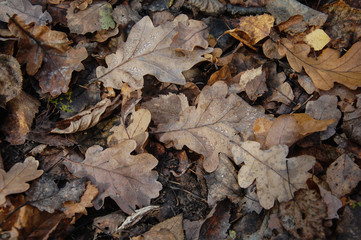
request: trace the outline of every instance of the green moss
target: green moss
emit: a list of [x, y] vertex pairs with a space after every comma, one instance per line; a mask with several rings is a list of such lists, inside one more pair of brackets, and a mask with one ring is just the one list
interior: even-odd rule
[[65, 94], [63, 94], [55, 98], [52, 98], [50, 99], [50, 103], [54, 104], [58, 110], [69, 113], [73, 113], [74, 111], [74, 110], [71, 104], [72, 102], [71, 95], [72, 97], [72, 91], [70, 90]]

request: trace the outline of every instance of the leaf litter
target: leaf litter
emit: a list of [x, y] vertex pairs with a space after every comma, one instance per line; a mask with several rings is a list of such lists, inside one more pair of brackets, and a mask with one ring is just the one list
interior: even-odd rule
[[4, 44], [0, 48], [0, 96], [1, 128], [0, 149], [2, 178], [0, 231], [13, 239], [26, 237], [40, 239], [82, 238], [91, 239], [272, 239], [285, 237], [299, 239], [329, 239], [340, 233], [348, 236], [361, 227], [360, 218], [354, 218], [351, 225], [349, 218], [356, 215], [361, 201], [359, 197], [360, 167], [360, 71], [359, 67], [360, 11], [341, 0], [331, 4], [273, 0], [263, 1], [212, 0], [202, 1], [113, 1], [109, 2], [75, 1], [48, 1], [9, 0], [0, 2], [0, 41]]

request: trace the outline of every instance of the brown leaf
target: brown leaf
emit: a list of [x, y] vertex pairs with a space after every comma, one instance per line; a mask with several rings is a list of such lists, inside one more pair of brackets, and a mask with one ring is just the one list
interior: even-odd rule
[[151, 120], [151, 114], [148, 110], [144, 109], [140, 109], [133, 113], [129, 122], [130, 123], [126, 125], [124, 122], [122, 117], [120, 125], [112, 127], [110, 130], [113, 134], [108, 137], [107, 142], [110, 147], [111, 147], [125, 140], [135, 140], [137, 144], [136, 152], [141, 153], [144, 151], [143, 146], [148, 138], [148, 133], [146, 131]]
[[18, 96], [21, 91], [23, 79], [19, 63], [15, 58], [9, 55], [4, 54], [0, 54], [0, 107], [5, 108], [6, 103], [17, 96]]
[[32, 157], [27, 157], [23, 163], [17, 163], [7, 172], [1, 169], [0, 170], [1, 177], [0, 182], [0, 205], [4, 204], [6, 200], [5, 197], [11, 194], [24, 192], [24, 191], [28, 190], [30, 186], [27, 182], [35, 179], [39, 177], [43, 174], [43, 170], [37, 170], [39, 162]]
[[332, 119], [336, 119], [336, 121], [329, 125], [328, 126], [326, 131], [321, 132], [321, 140], [325, 140], [331, 137], [336, 133], [335, 129], [341, 117], [341, 112], [337, 107], [337, 103], [338, 101], [337, 96], [325, 95], [324, 95], [320, 97], [315, 101], [309, 101], [306, 106], [306, 110], [305, 112], [315, 119], [320, 120]]
[[120, 210], [113, 212], [104, 216], [98, 217], [95, 218], [93, 222], [93, 226], [95, 226], [97, 230], [96, 229], [96, 233], [99, 232], [104, 232], [108, 234], [112, 234], [116, 232], [119, 225], [120, 224], [126, 219], [126, 216], [124, 212]]
[[181, 22], [178, 23], [178, 31], [174, 36], [170, 45], [170, 49], [193, 51], [196, 46], [200, 47], [204, 49], [208, 48], [208, 43], [207, 38], [209, 34], [208, 28], [206, 24], [204, 22], [195, 20], [189, 20], [187, 25]]
[[[129, 22], [133, 21], [134, 22], [138, 22], [141, 18], [141, 17], [138, 12], [129, 5], [127, 4], [120, 4], [122, 5], [118, 5], [114, 10], [112, 14], [113, 17], [115, 22], [123, 26], [126, 26]], [[158, 12], [154, 13], [157, 14]]]
[[188, 0], [188, 3], [193, 6], [198, 8], [201, 11], [210, 14], [216, 14], [222, 12], [223, 8], [223, 4], [221, 3], [217, 0]]
[[119, 90], [124, 82], [128, 83], [131, 88], [138, 89], [143, 88], [143, 76], [147, 74], [155, 76], [159, 81], [180, 84], [185, 84], [185, 79], [181, 72], [190, 68], [197, 63], [205, 60], [202, 55], [210, 52], [212, 49], [201, 50], [200, 48], [190, 52], [180, 52], [170, 49], [170, 45], [176, 29], [179, 22], [188, 23], [188, 17], [184, 15], [180, 15], [172, 22], [168, 22], [155, 28], [149, 17], [143, 17], [140, 21], [135, 24], [130, 32], [126, 42], [120, 45], [116, 53], [109, 55], [105, 58], [108, 68], [102, 67], [98, 67], [96, 71], [98, 79], [103, 82], [105, 87], [111, 87]]
[[93, 202], [96, 209], [100, 209], [103, 205], [105, 197], [110, 196], [118, 205], [123, 211], [129, 214], [134, 210], [136, 206], [142, 207], [150, 204], [150, 199], [158, 196], [163, 185], [156, 181], [158, 176], [157, 172], [151, 170], [156, 166], [158, 162], [152, 155], [145, 153], [137, 155], [129, 155], [136, 147], [136, 142], [133, 140], [126, 140], [115, 146], [104, 150], [102, 147], [96, 145], [89, 148], [85, 155], [85, 161], [78, 163], [79, 162], [66, 161], [65, 164], [72, 173], [78, 177], [88, 177], [99, 190], [99, 194]]
[[267, 14], [263, 14], [263, 15], [252, 16], [242, 17], [240, 19], [240, 23], [238, 27], [238, 29], [244, 32], [249, 36], [251, 44], [254, 45], [258, 42], [266, 37], [270, 34], [270, 31], [273, 26], [274, 21], [274, 17], [271, 15]]
[[220, 152], [219, 157], [219, 164], [216, 170], [213, 172], [204, 176], [206, 180], [208, 189], [208, 205], [212, 207], [218, 202], [222, 200], [227, 197], [233, 202], [236, 203], [240, 201], [241, 192], [237, 180], [237, 173], [231, 161], [227, 156]]
[[114, 28], [115, 24], [111, 16], [112, 8], [111, 4], [107, 2], [98, 2], [88, 6], [85, 10], [75, 12], [76, 6], [76, 2], [72, 2], [69, 7], [67, 11], [67, 20], [68, 26], [71, 32], [79, 34], [84, 34], [89, 32], [91, 33], [96, 31], [107, 30], [109, 26], [113, 26], [109, 28]]
[[361, 108], [357, 108], [355, 111], [348, 113], [344, 113], [342, 128], [346, 135], [348, 137], [352, 140], [359, 144], [361, 144], [361, 117], [360, 119], [361, 113]]
[[326, 205], [320, 198], [320, 194], [313, 190], [307, 190], [303, 189], [296, 193], [295, 196], [294, 201], [285, 202], [280, 204], [279, 213], [278, 215], [281, 221], [282, 226], [290, 233], [295, 237], [299, 239], [311, 240], [319, 238], [321, 239], [325, 238], [325, 234], [323, 226], [323, 221], [327, 215], [327, 209]]
[[32, 123], [36, 113], [37, 113], [40, 105], [40, 102], [36, 99], [22, 91], [21, 91], [19, 95], [15, 98], [10, 101], [7, 105], [7, 109], [9, 113], [5, 119], [5, 122], [2, 127], [3, 131], [7, 134], [6, 140], [12, 144], [17, 145], [22, 144], [26, 141], [26, 136], [31, 129]]
[[316, 88], [323, 90], [329, 90], [334, 86], [334, 82], [340, 83], [351, 89], [355, 89], [361, 86], [360, 77], [361, 79], [361, 66], [359, 63], [361, 60], [361, 42], [356, 43], [348, 50], [346, 54], [340, 57], [340, 52], [327, 47], [317, 59], [308, 56], [311, 48], [305, 44], [293, 44], [287, 39], [281, 39], [282, 45], [279, 50], [282, 53], [286, 54], [288, 62], [295, 71], [301, 72], [303, 67], [306, 72], [311, 78]]
[[339, 218], [339, 216], [337, 213], [337, 212], [343, 205], [341, 200], [323, 188], [322, 186], [318, 185], [320, 192], [320, 194], [324, 202], [326, 203], [327, 207], [327, 215], [326, 219], [330, 219]]
[[105, 98], [94, 106], [89, 109], [85, 110], [74, 116], [70, 118], [57, 122], [57, 128], [56, 128], [50, 131], [53, 133], [66, 134], [74, 133], [76, 132], [85, 130], [94, 126], [99, 122], [102, 115], [106, 110], [112, 103], [110, 99], [106, 98]]
[[81, 63], [88, 55], [85, 48], [74, 49], [69, 46], [72, 42], [67, 39], [67, 35], [63, 32], [53, 31], [47, 26], [39, 26], [27, 25], [18, 17], [10, 21], [9, 28], [12, 33], [19, 38], [18, 46], [19, 50], [17, 54], [17, 58], [21, 64], [26, 64], [27, 73], [32, 76], [34, 75], [39, 81], [43, 93], [49, 93], [53, 96], [56, 96], [66, 92], [71, 79], [71, 75], [74, 70], [78, 71], [83, 69], [83, 65]]
[[307, 171], [311, 169], [315, 162], [314, 157], [305, 155], [291, 158], [286, 158], [288, 151], [288, 147], [284, 145], [276, 145], [269, 149], [264, 151], [260, 149], [261, 145], [257, 142], [247, 141], [239, 145], [235, 145], [232, 149], [233, 156], [236, 164], [246, 163], [241, 168], [238, 174], [238, 183], [243, 188], [248, 188], [256, 179], [257, 189], [257, 193], [261, 205], [266, 209], [272, 208], [275, 200], [282, 202], [292, 199], [294, 191], [306, 187], [306, 181], [309, 176]]
[[147, 232], [143, 234], [145, 240], [184, 240], [183, 223], [182, 225], [183, 218], [182, 214], [180, 214], [176, 216], [166, 220], [154, 226]]
[[[136, 210], [129, 216], [123, 221], [118, 223], [118, 227], [117, 228], [118, 232], [119, 230], [121, 231], [125, 229], [129, 228], [133, 226], [145, 217], [145, 216], [152, 215], [156, 212], [159, 211], [160, 207], [158, 206], [154, 206], [150, 205]], [[121, 222], [121, 226], [120, 224]]]
[[86, 190], [85, 191], [79, 202], [70, 201], [66, 202], [63, 203], [63, 207], [65, 208], [64, 213], [67, 218], [71, 218], [72, 217], [77, 213], [81, 213], [87, 215], [87, 211], [86, 208], [89, 207], [93, 207], [93, 205], [91, 201], [98, 195], [98, 189], [93, 185], [89, 182], [87, 182]]
[[7, 22], [8, 22], [9, 18], [8, 15], [11, 17], [15, 15], [15, 14], [24, 19], [25, 23], [28, 24], [32, 22], [33, 22], [37, 25], [46, 25], [46, 24], [51, 22], [52, 18], [50, 14], [46, 11], [42, 13], [42, 7], [39, 5], [32, 5], [29, 0], [6, 0], [8, 1], [4, 1], [0, 2], [0, 21]]
[[303, 113], [299, 113], [300, 114], [280, 115], [272, 124], [272, 121], [267, 119], [257, 119], [254, 124], [254, 133], [258, 141], [267, 148], [269, 148], [278, 144], [284, 144], [288, 146], [292, 145], [299, 140], [315, 132], [323, 131], [327, 129], [328, 125], [332, 124], [336, 119], [324, 120], [317, 120], [313, 119], [310, 115]]
[[160, 140], [165, 143], [178, 149], [182, 149], [184, 145], [196, 152], [205, 156], [204, 169], [208, 172], [213, 172], [217, 167], [219, 161], [217, 153], [222, 152], [229, 156], [231, 155], [231, 148], [234, 143], [231, 142], [239, 143], [241, 139], [237, 134], [246, 135], [250, 130], [257, 116], [262, 116], [263, 112], [260, 109], [249, 106], [245, 101], [238, 96], [233, 94], [228, 95], [228, 88], [225, 82], [217, 82], [212, 86], [205, 86], [198, 97], [197, 106], [190, 106], [184, 109], [180, 114], [179, 119], [167, 119], [168, 121], [158, 125], [154, 133], [158, 135]]
[[357, 185], [361, 180], [361, 171], [357, 164], [355, 164], [349, 156], [344, 154], [338, 158], [328, 167], [327, 172], [327, 181], [333, 194], [338, 197], [341, 197], [351, 192]]

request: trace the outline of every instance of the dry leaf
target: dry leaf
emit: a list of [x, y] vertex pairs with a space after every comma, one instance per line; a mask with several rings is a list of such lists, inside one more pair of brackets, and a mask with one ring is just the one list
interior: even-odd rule
[[254, 124], [254, 133], [256, 137], [257, 141], [267, 148], [269, 148], [278, 144], [283, 144], [288, 146], [292, 145], [299, 140], [315, 132], [322, 131], [326, 130], [329, 125], [336, 121], [335, 119], [327, 120], [317, 120], [313, 119], [310, 115], [303, 113], [298, 113], [300, 114], [280, 115], [272, 124], [272, 121], [267, 119], [257, 119]]
[[8, 195], [23, 192], [29, 189], [30, 185], [26, 182], [33, 180], [39, 177], [43, 174], [43, 170], [37, 170], [39, 162], [32, 157], [27, 157], [23, 163], [17, 163], [7, 172], [1, 169], [0, 170], [1, 177], [0, 182], [0, 205], [3, 205], [6, 201], [5, 197]]
[[25, 23], [28, 24], [33, 22], [37, 25], [46, 25], [46, 24], [51, 22], [52, 18], [50, 14], [46, 11], [42, 13], [42, 7], [39, 5], [32, 5], [29, 0], [8, 0], [0, 2], [0, 21], [7, 22], [9, 21], [9, 16], [12, 17], [16, 14], [17, 15], [23, 19], [24, 19]]
[[327, 182], [332, 192], [335, 196], [340, 197], [350, 193], [357, 185], [361, 180], [361, 171], [357, 164], [355, 164], [349, 156], [344, 154], [338, 158], [328, 167], [327, 172]]
[[22, 64], [26, 63], [26, 69], [28, 74], [32, 76], [34, 75], [39, 81], [43, 93], [49, 93], [54, 96], [67, 92], [73, 70], [79, 71], [84, 68], [81, 63], [88, 55], [85, 48], [74, 49], [70, 47], [71, 41], [68, 40], [65, 32], [53, 31], [47, 26], [40, 26], [26, 25], [18, 16], [15, 19], [10, 21], [9, 28], [12, 33], [19, 38], [18, 46], [19, 50], [17, 54], [18, 61]]
[[166, 220], [154, 226], [147, 232], [143, 234], [144, 238], [144, 240], [172, 240], [170, 239], [179, 240], [184, 240], [183, 223], [182, 225], [183, 218], [182, 214], [180, 214], [176, 216]]
[[332, 119], [336, 119], [336, 121], [329, 125], [328, 126], [326, 131], [321, 132], [320, 136], [321, 140], [325, 140], [331, 137], [336, 133], [336, 129], [335, 129], [341, 117], [341, 112], [337, 107], [337, 103], [338, 101], [337, 96], [325, 95], [324, 95], [320, 97], [315, 101], [309, 101], [306, 106], [306, 110], [305, 112], [315, 119], [320, 120]]
[[131, 8], [131, 6], [127, 4], [123, 4], [116, 6], [116, 7], [112, 13], [113, 18], [115, 22], [123, 26], [126, 26], [129, 22], [133, 21], [134, 22], [138, 22], [141, 18], [141, 17], [137, 11]]
[[6, 108], [6, 103], [17, 96], [18, 96], [21, 91], [23, 79], [21, 70], [18, 61], [13, 57], [9, 55], [4, 54], [0, 54], [0, 107]]
[[316, 59], [308, 56], [311, 48], [305, 44], [298, 44], [294, 45], [287, 39], [281, 39], [282, 45], [279, 49], [280, 53], [285, 53], [288, 61], [292, 68], [297, 72], [301, 72], [303, 67], [306, 72], [311, 78], [316, 88], [323, 90], [329, 90], [334, 86], [334, 82], [340, 83], [351, 89], [355, 89], [361, 85], [361, 66], [359, 63], [361, 60], [361, 42], [355, 43], [341, 58], [339, 51], [329, 48], [324, 49], [321, 55]]
[[223, 81], [227, 83], [227, 84], [231, 83], [232, 79], [231, 71], [228, 65], [224, 65], [221, 69], [213, 73], [210, 77], [207, 83], [207, 85], [212, 85], [216, 82], [219, 81]]
[[303, 189], [296, 193], [293, 201], [286, 202], [280, 204], [279, 213], [278, 215], [281, 221], [282, 226], [297, 239], [313, 240], [316, 239], [325, 239], [325, 233], [323, 227], [323, 221], [327, 215], [327, 208], [325, 203], [321, 199], [320, 194], [313, 190], [307, 190]]
[[148, 133], [146, 131], [151, 120], [151, 113], [146, 109], [140, 109], [133, 113], [129, 122], [129, 124], [125, 125], [123, 118], [121, 118], [120, 125], [112, 127], [110, 130], [113, 134], [109, 136], [107, 140], [108, 146], [112, 147], [125, 140], [129, 140], [131, 139], [136, 141], [137, 145], [136, 152], [141, 153], [144, 151], [143, 146], [145, 142], [148, 138]]
[[187, 25], [181, 22], [178, 23], [178, 31], [174, 36], [171, 44], [170, 45], [170, 49], [193, 51], [196, 46], [200, 47], [204, 49], [208, 48], [208, 43], [207, 38], [209, 34], [208, 28], [206, 24], [204, 22], [195, 20], [189, 20]]
[[99, 122], [101, 117], [109, 106], [111, 106], [112, 102], [109, 98], [105, 98], [94, 106], [89, 109], [85, 110], [70, 118], [57, 122], [57, 128], [56, 128], [50, 131], [53, 133], [66, 134], [74, 133], [76, 132], [85, 130], [94, 126]]
[[80, 200], [80, 202], [76, 202], [72, 201], [66, 202], [63, 203], [63, 207], [65, 208], [64, 213], [67, 218], [71, 218], [72, 217], [77, 213], [81, 213], [87, 215], [87, 211], [86, 208], [89, 207], [93, 207], [93, 205], [91, 201], [96, 197], [98, 193], [98, 189], [93, 185], [89, 182], [87, 182], [86, 190]]
[[343, 130], [349, 138], [359, 144], [361, 144], [361, 108], [357, 108], [355, 111], [347, 113], [344, 114], [342, 128]]
[[287, 82], [285, 82], [283, 83], [274, 89], [272, 95], [268, 98], [266, 99], [269, 101], [275, 101], [283, 103], [287, 105], [291, 104], [294, 99], [294, 95], [291, 87], [289, 83]]
[[126, 215], [123, 211], [119, 210], [114, 212], [113, 212], [104, 216], [94, 218], [93, 225], [97, 230], [96, 230], [95, 234], [102, 232], [109, 234], [112, 234], [116, 232], [119, 225], [126, 219]]
[[236, 144], [232, 149], [233, 156], [236, 164], [246, 163], [241, 168], [238, 174], [238, 183], [243, 188], [248, 188], [256, 179], [257, 191], [261, 206], [267, 209], [273, 208], [275, 199], [282, 203], [293, 198], [293, 194], [296, 190], [306, 187], [306, 181], [309, 176], [307, 171], [310, 170], [315, 163], [315, 157], [305, 155], [291, 158], [286, 158], [288, 151], [288, 147], [284, 145], [276, 145], [269, 149], [264, 151], [260, 149], [261, 145], [257, 142], [247, 141], [237, 146]]
[[330, 219], [339, 218], [339, 216], [337, 213], [337, 212], [343, 205], [341, 200], [323, 188], [322, 186], [318, 185], [319, 191], [320, 189], [320, 194], [323, 200], [326, 204], [327, 206], [327, 215], [326, 219]]
[[322, 26], [326, 21], [328, 16], [325, 14], [317, 11], [295, 0], [269, 0], [267, 4], [267, 10], [275, 17], [277, 25], [278, 24], [287, 20], [291, 17], [297, 15], [302, 15], [303, 19], [301, 23], [295, 25], [287, 29], [286, 31], [292, 33], [301, 33], [305, 31], [308, 26]]
[[76, 2], [72, 2], [69, 7], [67, 11], [67, 20], [68, 26], [71, 32], [79, 34], [85, 34], [85, 33], [98, 31], [112, 29], [116, 26], [111, 15], [112, 11], [112, 7], [110, 3], [106, 2], [98, 2], [88, 6], [85, 10], [79, 11], [75, 13], [76, 6]]
[[36, 99], [22, 91], [21, 91], [19, 95], [15, 98], [8, 102], [7, 107], [9, 114], [6, 116], [4, 124], [1, 127], [3, 131], [7, 134], [6, 140], [12, 144], [17, 145], [22, 144], [26, 141], [26, 136], [31, 129], [32, 123], [40, 105], [40, 102]]
[[263, 15], [249, 16], [240, 18], [240, 23], [238, 27], [238, 29], [244, 32], [249, 36], [251, 45], [255, 45], [258, 42], [266, 37], [270, 34], [270, 31], [273, 26], [274, 21], [274, 17], [272, 15], [264, 14]]
[[229, 156], [231, 155], [231, 148], [234, 143], [230, 142], [240, 143], [241, 138], [236, 134], [240, 133], [245, 135], [251, 130], [253, 123], [257, 117], [264, 115], [260, 109], [249, 106], [245, 101], [238, 96], [233, 94], [227, 95], [229, 90], [225, 82], [217, 82], [212, 86], [205, 86], [198, 97], [197, 106], [190, 106], [184, 109], [176, 119], [166, 119], [170, 121], [158, 125], [154, 133], [158, 135], [159, 139], [163, 142], [178, 149], [182, 149], [184, 145], [196, 152], [205, 156], [204, 169], [208, 172], [213, 172], [217, 167], [219, 161], [217, 153], [222, 152]]
[[321, 29], [317, 29], [313, 31], [305, 36], [305, 42], [309, 45], [315, 50], [318, 51], [323, 49], [328, 43], [331, 40], [329, 36]]
[[105, 87], [111, 87], [119, 90], [124, 82], [128, 83], [131, 88], [140, 89], [143, 87], [143, 76], [147, 74], [155, 76], [159, 81], [180, 84], [185, 84], [185, 79], [181, 72], [190, 68], [197, 63], [205, 60], [201, 55], [211, 52], [211, 49], [201, 50], [200, 48], [190, 52], [178, 52], [169, 48], [173, 37], [176, 33], [176, 29], [179, 22], [186, 24], [189, 18], [185, 15], [180, 15], [172, 22], [168, 22], [155, 28], [149, 17], [144, 17], [134, 25], [129, 34], [127, 41], [120, 45], [116, 53], [109, 55], [105, 58], [108, 68], [102, 67], [98, 67], [96, 71], [98, 79], [103, 82]]
[[146, 215], [151, 215], [155, 212], [159, 210], [161, 208], [158, 206], [154, 206], [150, 205], [136, 210], [121, 223], [121, 226], [119, 222], [118, 225], [119, 227], [116, 229], [121, 231], [124, 230], [133, 226], [138, 222], [144, 218], [142, 217], [148, 216]]
[[142, 207], [150, 204], [150, 199], [158, 196], [163, 185], [156, 181], [158, 176], [157, 172], [152, 170], [158, 163], [157, 159], [150, 154], [145, 153], [137, 155], [129, 155], [136, 147], [136, 142], [133, 140], [126, 140], [115, 146], [104, 150], [101, 146], [94, 145], [87, 150], [84, 161], [79, 163], [68, 160], [65, 164], [69, 170], [77, 177], [88, 177], [99, 190], [99, 194], [93, 202], [96, 209], [100, 209], [103, 205], [105, 197], [109, 196], [114, 200], [123, 211], [129, 214], [138, 206]]
[[227, 197], [233, 202], [236, 203], [240, 201], [241, 192], [239, 186], [237, 182], [237, 173], [230, 159], [224, 154], [220, 152], [219, 157], [219, 164], [216, 170], [213, 172], [204, 176], [206, 180], [208, 189], [208, 205], [212, 207], [218, 202], [222, 200]]
[[188, 0], [188, 3], [193, 6], [198, 8], [201, 11], [210, 14], [215, 14], [220, 13], [223, 9], [223, 4], [221, 3], [217, 0]]

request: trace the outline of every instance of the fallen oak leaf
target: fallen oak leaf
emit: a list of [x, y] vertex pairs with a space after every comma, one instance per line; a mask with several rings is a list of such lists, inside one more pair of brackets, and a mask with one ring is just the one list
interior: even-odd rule
[[97, 79], [103, 82], [104, 86], [120, 89], [124, 81], [131, 87], [135, 89], [141, 89], [143, 86], [143, 76], [147, 74], [154, 75], [159, 81], [185, 85], [186, 82], [182, 72], [190, 68], [197, 63], [206, 60], [201, 56], [212, 51], [212, 48], [202, 49], [196, 49], [190, 52], [181, 52], [170, 49], [170, 45], [173, 37], [176, 33], [176, 29], [179, 22], [186, 23], [189, 18], [185, 15], [179, 15], [174, 21], [163, 24], [155, 28], [152, 22], [148, 16], [144, 17], [134, 25], [129, 34], [127, 41], [120, 45], [116, 53], [109, 55], [105, 58], [108, 68], [100, 66], [96, 69]]
[[270, 34], [270, 31], [273, 26], [275, 20], [273, 16], [268, 14], [265, 14], [261, 15], [251, 16], [241, 17], [240, 19], [240, 23], [237, 29], [237, 30], [242, 31], [246, 33], [250, 39], [250, 44], [254, 45], [258, 42], [266, 37]]
[[37, 170], [39, 162], [32, 157], [27, 157], [23, 163], [17, 163], [7, 172], [0, 168], [0, 205], [3, 205], [6, 201], [6, 196], [11, 194], [20, 193], [25, 191], [29, 189], [30, 185], [26, 182], [33, 180], [39, 177], [43, 174], [43, 170]]
[[273, 121], [265, 118], [261, 119], [257, 119], [254, 124], [254, 133], [257, 141], [261, 143], [263, 147], [269, 148], [278, 144], [283, 144], [289, 146], [293, 145], [294, 143], [312, 133], [326, 130], [329, 125], [336, 121], [335, 119], [325, 120], [317, 120], [313, 118], [309, 115], [304, 113], [298, 113], [300, 114], [280, 115], [277, 119]]
[[124, 212], [131, 214], [134, 210], [136, 206], [141, 207], [149, 205], [150, 199], [158, 196], [162, 186], [157, 180], [158, 175], [157, 172], [152, 170], [158, 163], [157, 159], [150, 154], [144, 153], [137, 155], [129, 155], [136, 147], [136, 142], [133, 140], [125, 140], [117, 145], [104, 150], [101, 146], [95, 145], [89, 148], [85, 155], [85, 160], [82, 162], [73, 162], [67, 159], [64, 164], [76, 177], [88, 177], [91, 181], [99, 190], [99, 194], [93, 202], [95, 209], [99, 209], [103, 206], [104, 198], [108, 196], [112, 198]]
[[[217, 82], [210, 86], [205, 86], [197, 99], [197, 107], [193, 106], [189, 106], [184, 109], [176, 119], [167, 119], [156, 128], [153, 133], [158, 135], [160, 141], [165, 143], [169, 146], [173, 146], [177, 149], [182, 149], [184, 145], [196, 152], [205, 156], [205, 160], [203, 164], [204, 169], [208, 172], [213, 172], [217, 167], [219, 161], [218, 157], [218, 153], [222, 152], [231, 157], [231, 149], [234, 143], [230, 142], [240, 143], [241, 139], [238, 133], [245, 135], [249, 132], [255, 120], [259, 116], [264, 116], [263, 111], [249, 105], [241, 98], [234, 94], [228, 95], [228, 86], [223, 82]], [[151, 112], [156, 108], [152, 108]]]
[[339, 51], [330, 48], [326, 48], [317, 59], [308, 56], [311, 48], [306, 44], [293, 44], [287, 39], [282, 39], [280, 48], [279, 49], [280, 54], [286, 54], [290, 66], [297, 72], [301, 72], [303, 67], [312, 80], [316, 88], [323, 90], [328, 90], [334, 87], [334, 82], [340, 83], [351, 89], [355, 89], [361, 86], [361, 65], [359, 64], [361, 60], [361, 42], [356, 42], [341, 58]]
[[315, 157], [305, 155], [291, 158], [286, 158], [288, 151], [288, 147], [285, 145], [276, 145], [267, 150], [264, 151], [260, 149], [260, 143], [252, 141], [247, 141], [232, 147], [232, 153], [236, 164], [246, 163], [241, 168], [238, 174], [238, 183], [243, 188], [248, 188], [256, 179], [257, 193], [261, 206], [268, 210], [274, 206], [274, 201], [284, 202], [293, 198], [293, 193], [298, 189], [307, 187], [306, 181], [309, 176], [307, 171], [311, 169], [315, 163]]

